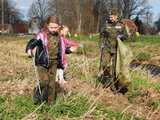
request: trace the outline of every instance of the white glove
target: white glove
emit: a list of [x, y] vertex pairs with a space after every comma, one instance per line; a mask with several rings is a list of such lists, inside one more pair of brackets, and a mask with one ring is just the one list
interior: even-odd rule
[[79, 45], [80, 48], [84, 48], [84, 45], [82, 44]]

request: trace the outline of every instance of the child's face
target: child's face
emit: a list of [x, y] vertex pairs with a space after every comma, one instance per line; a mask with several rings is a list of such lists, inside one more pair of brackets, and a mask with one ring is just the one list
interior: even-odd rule
[[111, 22], [117, 22], [118, 18], [116, 15], [110, 15], [110, 18]]
[[55, 23], [49, 23], [47, 27], [48, 27], [49, 32], [58, 32], [59, 28], [59, 25]]
[[68, 34], [69, 30], [68, 28], [63, 28], [61, 31], [61, 35], [66, 36]]

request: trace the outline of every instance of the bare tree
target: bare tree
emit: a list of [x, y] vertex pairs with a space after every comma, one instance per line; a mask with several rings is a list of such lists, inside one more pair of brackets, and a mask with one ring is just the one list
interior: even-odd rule
[[49, 6], [48, 11], [49, 15], [55, 15], [56, 13], [56, 7], [57, 9], [56, 4], [56, 0], [49, 0], [48, 3]]
[[3, 13], [3, 15], [0, 15], [0, 19], [2, 22], [2, 18], [4, 22], [2, 23], [7, 24], [13, 24], [18, 21], [21, 21], [22, 15], [17, 8], [13, 7], [15, 6], [15, 3], [13, 1], [9, 0], [4, 0], [0, 2], [0, 13]]
[[94, 8], [93, 13], [98, 22], [97, 26], [97, 30], [100, 31], [101, 27], [102, 29], [104, 25], [108, 15], [113, 8], [117, 8], [119, 15], [120, 18], [124, 18], [131, 19], [133, 17], [139, 15], [137, 16], [145, 15], [147, 10], [148, 12], [150, 8], [147, 3], [147, 0], [94, 0]]
[[76, 6], [78, 6], [77, 1], [80, 1], [78, 0], [70, 0], [69, 2], [66, 0], [56, 0], [56, 13], [59, 18], [61, 23], [67, 25], [71, 30], [72, 31], [76, 31], [77, 29], [77, 25], [79, 20], [78, 19], [77, 11], [80, 9]]
[[157, 21], [156, 20], [154, 24], [158, 32], [160, 32], [160, 15], [159, 13], [159, 17]]
[[[103, 11], [103, 9], [108, 9], [109, 11], [113, 8], [118, 8], [118, 9], [120, 16], [122, 16], [124, 18], [128, 18], [129, 20], [132, 16], [137, 15], [141, 15], [145, 14], [146, 10], [148, 10], [149, 6], [147, 3], [148, 3], [147, 0], [95, 0], [96, 8], [97, 9], [102, 9], [99, 12]], [[99, 5], [98, 7], [96, 6]]]
[[152, 24], [153, 22], [153, 13], [150, 9], [149, 7], [148, 10], [147, 8], [143, 16], [144, 20], [142, 21], [148, 25], [148, 26]]
[[145, 14], [146, 10], [148, 10], [149, 6], [147, 3], [148, 3], [147, 0], [120, 0], [120, 4], [119, 4], [121, 9], [123, 18], [128, 18], [129, 20], [132, 16], [136, 15], [140, 15], [138, 16]]
[[51, 8], [51, 7], [49, 3], [53, 3], [49, 0], [35, 0], [32, 4], [29, 10], [28, 15], [30, 18], [35, 17], [39, 18], [41, 28], [43, 25], [43, 23], [46, 19], [51, 13], [50, 14]]
[[147, 0], [68, 0], [70, 1], [64, 0], [35, 0], [30, 9], [29, 15], [33, 17], [34, 16], [39, 18], [42, 23], [45, 20], [48, 15], [53, 15], [56, 13], [60, 20], [62, 24], [69, 26], [70, 30], [76, 32], [85, 32], [85, 33], [89, 32], [93, 32], [100, 31], [100, 30], [104, 25], [108, 15], [112, 8], [118, 8], [119, 15], [123, 18], [127, 18], [129, 19], [135, 15], [141, 15], [145, 14], [148, 9], [147, 2]]
[[108, 15], [111, 7], [112, 1], [108, 0], [95, 0], [94, 2], [94, 6], [93, 13], [95, 17], [95, 18], [97, 21], [97, 31], [101, 31], [101, 27], [103, 30], [103, 27], [107, 18]]
[[79, 5], [81, 5], [81, 12], [80, 10], [81, 14], [81, 32], [83, 31], [85, 33], [89, 33], [87, 32], [91, 33], [96, 32], [97, 26], [96, 28], [97, 23], [97, 19], [95, 17], [93, 13], [93, 7], [94, 3], [93, 5], [93, 0], [84, 0], [80, 1], [83, 2]]

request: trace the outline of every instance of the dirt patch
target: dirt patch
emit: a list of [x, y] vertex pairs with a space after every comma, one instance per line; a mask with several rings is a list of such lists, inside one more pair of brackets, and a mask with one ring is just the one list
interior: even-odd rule
[[160, 63], [160, 56], [155, 56], [154, 58], [153, 56], [149, 62], [152, 64], [158, 65], [159, 67]]
[[0, 82], [0, 94], [3, 95], [12, 95], [14, 96], [17, 95], [15, 96], [20, 95], [30, 95], [32, 92], [33, 87], [34, 87], [32, 82], [27, 81], [23, 80], [25, 81], [10, 81]]
[[[102, 102], [106, 107], [118, 112], [129, 114], [139, 117], [143, 117], [150, 120], [160, 120], [160, 110], [147, 105], [149, 102], [155, 100], [160, 100], [160, 91], [153, 89], [146, 89], [144, 88], [140, 89], [141, 94], [133, 99], [133, 103], [129, 101], [126, 95], [119, 94], [115, 94], [108, 88], [104, 88], [100, 85], [96, 85], [90, 82], [93, 78], [93, 74], [94, 76], [97, 72], [97, 67], [99, 64], [99, 56], [96, 48], [95, 43], [90, 43], [92, 47], [88, 47], [86, 50], [90, 52], [82, 59], [82, 55], [79, 55], [75, 60], [75, 57], [71, 57], [70, 62], [70, 67], [69, 69], [71, 74], [69, 77], [71, 78], [65, 86], [68, 92], [76, 92], [81, 93], [88, 96], [96, 102]], [[4, 57], [0, 61], [0, 75], [1, 73], [0, 80], [0, 95], [31, 95], [32, 91], [34, 87], [34, 72], [31, 60], [26, 57], [24, 52], [25, 48], [25, 44], [20, 41], [14, 41], [12, 42], [5, 42], [0, 45], [0, 55]], [[158, 52], [156, 51], [158, 47], [152, 46], [143, 48], [148, 52], [155, 53], [154, 56], [156, 56], [146, 63], [151, 63], [159, 65], [160, 56], [158, 56]], [[153, 78], [152, 83], [156, 83], [160, 81], [158, 77], [157, 78]], [[79, 80], [79, 78], [85, 76], [88, 81], [85, 81]], [[1, 77], [6, 76], [2, 82]], [[85, 119], [93, 119], [89, 117]], [[83, 44], [90, 44], [86, 42]], [[75, 70], [72, 69], [75, 68]]]
[[141, 90], [143, 94], [134, 99], [137, 99], [132, 103], [130, 103], [126, 96], [125, 96], [121, 94], [113, 94], [113, 92], [109, 89], [104, 89], [101, 85], [97, 87], [85, 81], [72, 80], [68, 82], [68, 89], [73, 92], [80, 92], [82, 93], [90, 96], [96, 100], [101, 102], [107, 107], [115, 111], [128, 114], [133, 115], [137, 117], [150, 118], [152, 118], [152, 120], [158, 120], [160, 119], [160, 115], [159, 110], [154, 110], [148, 106], [147, 105], [150, 100], [154, 99], [158, 99], [160, 95], [160, 94], [157, 90], [156, 93], [153, 89], [145, 90], [146, 89]]

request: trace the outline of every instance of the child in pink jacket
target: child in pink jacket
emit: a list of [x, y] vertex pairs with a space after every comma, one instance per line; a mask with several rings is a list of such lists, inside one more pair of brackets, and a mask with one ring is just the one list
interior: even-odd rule
[[66, 53], [66, 49], [69, 45], [71, 47], [70, 52], [74, 52], [79, 45], [77, 42], [70, 40], [69, 41], [66, 37], [67, 33], [68, 35], [69, 29], [67, 26], [62, 26], [60, 30], [60, 45], [61, 43], [60, 47], [61, 46], [58, 51], [59, 51], [58, 54], [58, 63], [57, 68], [56, 81], [59, 81], [60, 84], [63, 84], [67, 82], [64, 80], [64, 70], [66, 69], [67, 65]]

